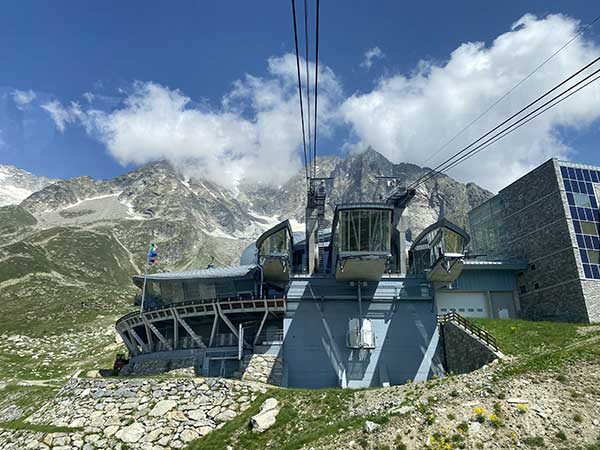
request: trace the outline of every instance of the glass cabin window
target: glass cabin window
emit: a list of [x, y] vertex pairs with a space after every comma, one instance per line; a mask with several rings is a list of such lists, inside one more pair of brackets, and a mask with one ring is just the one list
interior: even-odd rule
[[443, 230], [444, 238], [444, 253], [462, 253], [464, 248], [464, 241], [462, 236], [455, 232], [446, 228]]
[[260, 251], [261, 255], [289, 253], [289, 244], [290, 243], [288, 234], [287, 229], [282, 229], [265, 239], [261, 245]]
[[345, 252], [390, 252], [391, 215], [391, 211], [387, 210], [346, 210], [340, 212], [339, 224], [338, 245], [340, 251]]

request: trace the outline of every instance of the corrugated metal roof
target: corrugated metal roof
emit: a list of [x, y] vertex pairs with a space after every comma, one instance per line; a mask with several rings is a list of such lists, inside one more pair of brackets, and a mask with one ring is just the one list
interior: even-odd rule
[[[346, 282], [339, 282], [334, 278], [323, 278], [308, 277], [291, 279], [287, 295], [288, 301], [305, 299], [352, 300], [357, 300], [357, 286]], [[385, 278], [377, 282], [367, 282], [361, 286], [361, 295], [363, 300], [390, 300], [394, 299], [419, 300], [431, 300], [429, 289], [428, 288], [425, 296], [421, 286], [429, 286], [425, 279], [402, 278]]]
[[[226, 267], [218, 267], [178, 272], [166, 272], [151, 274], [147, 275], [147, 280], [159, 281], [164, 280], [177, 280], [200, 279], [209, 279], [232, 278], [245, 277], [258, 268], [256, 264], [252, 264], [250, 265], [246, 265]], [[143, 275], [138, 275], [133, 277], [136, 279], [143, 279]]]

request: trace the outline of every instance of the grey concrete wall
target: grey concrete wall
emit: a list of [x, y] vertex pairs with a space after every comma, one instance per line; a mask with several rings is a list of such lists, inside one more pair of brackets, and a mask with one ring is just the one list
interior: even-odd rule
[[491, 362], [498, 357], [490, 349], [460, 327], [451, 322], [442, 325], [442, 338], [445, 355], [445, 360], [446, 370], [455, 374], [460, 374], [474, 371]]
[[432, 341], [436, 327], [436, 318], [431, 301], [363, 302], [364, 317], [371, 320], [376, 338], [376, 348], [371, 351], [346, 348], [346, 338], [349, 319], [359, 317], [358, 301], [322, 301], [304, 300], [299, 302], [288, 302], [288, 312], [284, 321], [284, 337], [283, 354], [288, 386], [313, 388], [338, 386], [356, 388], [360, 387], [379, 386], [385, 383], [401, 384], [414, 379], [420, 368], [427, 371], [426, 377], [435, 373], [439, 375], [443, 374], [442, 362], [436, 352], [430, 366], [424, 357]]

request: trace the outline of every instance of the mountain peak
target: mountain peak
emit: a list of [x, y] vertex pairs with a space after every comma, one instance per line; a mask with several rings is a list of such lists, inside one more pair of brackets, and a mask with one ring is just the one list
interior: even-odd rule
[[0, 206], [15, 204], [19, 203], [33, 193], [56, 181], [45, 177], [39, 177], [34, 175], [29, 172], [11, 165], [0, 165]]

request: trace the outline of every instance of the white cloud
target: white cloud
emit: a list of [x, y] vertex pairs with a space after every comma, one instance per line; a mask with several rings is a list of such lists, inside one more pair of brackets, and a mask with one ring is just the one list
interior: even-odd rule
[[58, 130], [62, 133], [64, 132], [67, 124], [73, 124], [79, 122], [89, 128], [91, 125], [87, 116], [82, 110], [79, 104], [72, 101], [68, 107], [63, 106], [58, 100], [52, 100], [41, 105], [42, 108], [49, 112]]
[[360, 65], [362, 67], [366, 68], [367, 70], [371, 68], [373, 64], [376, 59], [384, 59], [385, 55], [380, 48], [376, 46], [367, 50], [364, 55], [364, 58]]
[[15, 89], [12, 93], [13, 99], [15, 103], [19, 109], [23, 109], [36, 98], [35, 92], [31, 90], [25, 91]]
[[[276, 183], [283, 183], [301, 167], [300, 148], [302, 138], [299, 120], [299, 106], [297, 97], [295, 56], [288, 54], [278, 58], [270, 58], [268, 62], [269, 78], [263, 78], [247, 75], [235, 83], [232, 91], [225, 95], [219, 108], [199, 107], [181, 91], [150, 82], [137, 82], [126, 96], [121, 106], [109, 112], [90, 109], [84, 111], [76, 102], [66, 107], [55, 101], [47, 103], [43, 106], [51, 115], [60, 131], [64, 130], [66, 125], [77, 122], [104, 143], [110, 153], [122, 164], [140, 164], [165, 158], [189, 173], [209, 179], [233, 189], [243, 179]], [[321, 66], [319, 70], [320, 87], [319, 102], [319, 115], [322, 132], [328, 132], [341, 92], [339, 82], [329, 68]]]
[[[397, 74], [381, 79], [371, 92], [354, 94], [343, 102], [340, 112], [346, 123], [351, 126], [355, 139], [353, 143], [359, 149], [369, 144], [395, 162], [406, 161], [422, 164], [435, 151], [573, 36], [578, 30], [578, 22], [564, 15], [551, 15], [541, 20], [531, 15], [526, 15], [513, 25], [510, 31], [501, 35], [489, 46], [480, 42], [463, 44], [453, 51], [446, 63], [440, 65], [426, 61], [420, 62], [415, 73], [408, 75]], [[561, 141], [558, 127], [584, 127], [600, 117], [600, 91], [597, 85], [592, 85], [541, 116], [506, 138], [450, 172], [454, 176], [464, 181], [475, 181], [489, 188], [498, 189], [550, 157], [567, 157], [572, 151]], [[433, 167], [446, 157], [465, 146], [498, 123], [596, 57], [600, 49], [593, 42], [578, 38], [444, 151], [427, 163]]]
[[[329, 67], [321, 65], [319, 76], [319, 133], [346, 132], [349, 136], [340, 149], [365, 149], [369, 144], [394, 162], [409, 162], [432, 167], [466, 145], [590, 61], [600, 53], [599, 46], [582, 36], [566, 48], [436, 157], [428, 160], [429, 156], [578, 32], [578, 21], [562, 15], [551, 15], [541, 19], [526, 14], [491, 43], [464, 43], [454, 50], [444, 63], [420, 61], [410, 73], [385, 75], [370, 92], [358, 92], [344, 99], [339, 79]], [[61, 131], [68, 125], [77, 124], [106, 145], [107, 151], [122, 164], [140, 164], [164, 158], [185, 169], [191, 175], [196, 174], [228, 187], [234, 187], [243, 179], [280, 184], [301, 167], [301, 136], [296, 80], [296, 61], [292, 53], [268, 59], [268, 74], [264, 78], [245, 74], [222, 98], [218, 107], [199, 104], [179, 90], [151, 82], [138, 82], [99, 109], [99, 94], [85, 93], [83, 102], [64, 105], [56, 100], [43, 104]], [[533, 121], [490, 148], [452, 170], [449, 174], [462, 181], [473, 181], [494, 190], [502, 187], [550, 157], [568, 158], [574, 151], [560, 138], [562, 128], [582, 129], [600, 117], [600, 83], [596, 83]], [[385, 55], [376, 46], [365, 54], [364, 67], [370, 67], [374, 60]]]

